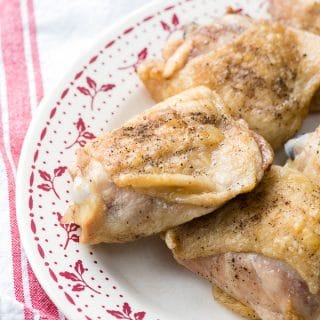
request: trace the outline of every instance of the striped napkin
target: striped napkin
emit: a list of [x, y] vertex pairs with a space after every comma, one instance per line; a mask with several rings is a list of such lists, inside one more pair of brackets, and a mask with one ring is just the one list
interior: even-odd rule
[[55, 85], [72, 64], [77, 56], [83, 53], [91, 43], [93, 37], [102, 31], [110, 24], [118, 20], [133, 10], [150, 1], [147, 0], [42, 0], [0, 0], [0, 227], [0, 320], [38, 319], [65, 319], [62, 313], [58, 311], [41, 287], [36, 278], [25, 255], [18, 231], [15, 202], [15, 182], [16, 170], [22, 145], [30, 120], [44, 94], [52, 90]]

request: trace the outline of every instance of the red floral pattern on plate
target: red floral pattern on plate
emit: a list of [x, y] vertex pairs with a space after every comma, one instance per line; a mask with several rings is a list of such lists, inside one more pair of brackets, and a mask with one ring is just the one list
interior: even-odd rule
[[101, 85], [100, 87], [97, 87], [97, 85], [96, 81], [89, 77], [86, 77], [86, 80], [88, 87], [82, 86], [78, 86], [77, 88], [79, 92], [86, 96], [89, 96], [90, 98], [90, 109], [93, 110], [94, 108], [94, 102], [97, 95], [102, 92], [107, 92], [111, 90], [115, 87], [115, 84], [110, 83]]
[[70, 149], [71, 148], [75, 145], [77, 144], [81, 147], [84, 147], [86, 143], [86, 140], [90, 140], [95, 138], [96, 136], [92, 133], [86, 130], [86, 126], [81, 116], [75, 124], [76, 128], [78, 132], [76, 139], [68, 146], [67, 145], [66, 149]]
[[184, 26], [179, 26], [180, 22], [180, 21], [177, 14], [175, 13], [174, 13], [171, 18], [171, 20], [170, 22], [166, 22], [162, 20], [160, 20], [160, 23], [164, 31], [168, 32], [168, 38], [174, 33], [178, 31], [182, 31], [184, 30]]
[[100, 294], [102, 293], [100, 292], [89, 285], [83, 277], [85, 272], [88, 270], [84, 268], [82, 260], [77, 260], [74, 266], [74, 274], [73, 272], [63, 271], [65, 272], [60, 272], [59, 275], [73, 282], [77, 282], [72, 286], [72, 291], [82, 291], [86, 289], [86, 288], [91, 290], [95, 293]]
[[43, 170], [38, 170], [40, 177], [46, 182], [36, 186], [40, 189], [47, 192], [51, 190], [52, 190], [57, 198], [60, 199], [60, 197], [56, 190], [55, 185], [55, 180], [57, 177], [61, 177], [67, 169], [67, 167], [65, 166], [61, 166], [59, 167], [54, 169], [54, 172], [52, 178], [51, 175], [49, 173]]
[[122, 310], [107, 310], [107, 312], [115, 318], [117, 319], [136, 320], [143, 320], [145, 316], [145, 312], [144, 311], [138, 312], [132, 314], [132, 311], [130, 305], [126, 302], [125, 302], [122, 307]]
[[[166, 1], [150, 10], [144, 15], [131, 20], [130, 24], [116, 30], [103, 39], [100, 47], [92, 50], [88, 56], [79, 62], [77, 69], [65, 79], [64, 85], [55, 93], [55, 97], [42, 107], [40, 119], [32, 128], [32, 135], [27, 139], [28, 151], [23, 160], [23, 175], [18, 182], [24, 181], [25, 192], [17, 197], [23, 208], [19, 210], [19, 222], [21, 229], [26, 230], [23, 240], [33, 268], [46, 291], [70, 319], [103, 319], [108, 318], [134, 320], [156, 319], [156, 312], [141, 299], [134, 300], [135, 293], [126, 287], [122, 279], [113, 273], [117, 268], [102, 259], [95, 247], [79, 246], [78, 226], [74, 224], [60, 225], [61, 213], [66, 210], [70, 197], [69, 191], [71, 186], [64, 164], [71, 164], [74, 158], [74, 146], [80, 147], [100, 133], [113, 128], [123, 120], [117, 117], [127, 117], [127, 108], [131, 108], [130, 94], [135, 95], [143, 87], [134, 73], [119, 72], [119, 69], [135, 70], [140, 62], [147, 58], [153, 58], [160, 52], [159, 48], [170, 34], [183, 29], [183, 23], [211, 14], [223, 14], [214, 10], [216, 5], [209, 0], [200, 0], [207, 5], [197, 8], [194, 0]], [[127, 58], [132, 56], [132, 62], [126, 65]], [[69, 134], [71, 138], [68, 142], [64, 140]], [[138, 280], [134, 284], [138, 285], [142, 281]], [[113, 124], [114, 119], [119, 122]]]
[[137, 72], [137, 68], [139, 64], [147, 58], [148, 54], [148, 50], [145, 46], [137, 55], [137, 58], [135, 62], [126, 66], [119, 67], [118, 70], [124, 70], [128, 69], [133, 68], [135, 72]]
[[59, 212], [55, 213], [57, 214], [58, 221], [61, 227], [66, 231], [66, 236], [67, 234], [66, 240], [64, 244], [63, 249], [66, 250], [70, 241], [77, 242], [78, 244], [79, 240], [79, 236], [77, 233], [77, 232], [80, 227], [76, 224], [75, 223], [65, 224], [61, 223], [62, 216]]

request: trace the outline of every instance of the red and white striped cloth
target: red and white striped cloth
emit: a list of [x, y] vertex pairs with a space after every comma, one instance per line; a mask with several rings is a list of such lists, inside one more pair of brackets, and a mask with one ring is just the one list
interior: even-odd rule
[[63, 315], [57, 309], [50, 300], [39, 284], [29, 264], [22, 247], [18, 230], [15, 203], [15, 182], [16, 170], [22, 145], [31, 117], [43, 95], [52, 89], [55, 84], [63, 75], [78, 55], [85, 51], [94, 36], [105, 29], [110, 23], [114, 22], [134, 9], [150, 1], [144, 0], [79, 0], [75, 1], [65, 0], [0, 0], [0, 227], [0, 319], [6, 320], [35, 319], [64, 319]]

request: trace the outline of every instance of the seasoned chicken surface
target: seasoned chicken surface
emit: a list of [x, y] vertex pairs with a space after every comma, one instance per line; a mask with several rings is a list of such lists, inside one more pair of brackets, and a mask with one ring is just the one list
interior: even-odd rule
[[78, 151], [76, 164], [71, 171], [74, 181], [74, 202], [64, 218], [65, 223], [73, 221], [82, 227], [81, 241], [87, 243], [110, 242], [124, 242], [159, 232], [210, 212], [237, 195], [252, 190], [260, 180], [272, 161], [273, 155], [271, 148], [263, 138], [250, 130], [244, 120], [234, 121], [226, 111], [220, 98], [206, 87], [199, 87], [184, 92], [157, 105], [128, 121], [120, 128], [96, 139]]
[[[320, 1], [310, 0], [269, 0], [269, 11], [273, 19], [281, 22], [287, 25], [300, 29], [315, 33], [315, 34], [320, 35]], [[311, 103], [310, 107], [312, 111], [320, 111], [320, 93], [318, 90]]]
[[[320, 42], [318, 36], [302, 31], [288, 28], [278, 24], [260, 21], [255, 23], [239, 36], [229, 43], [209, 52], [198, 55], [194, 59], [189, 59], [189, 54], [184, 55], [185, 59], [176, 53], [187, 43], [188, 39], [168, 58], [162, 61], [155, 60], [147, 61], [141, 65], [138, 71], [140, 77], [154, 99], [159, 101], [186, 89], [199, 85], [204, 85], [216, 91], [223, 99], [231, 115], [236, 118], [242, 118], [246, 120], [251, 128], [266, 138], [274, 148], [278, 148], [300, 128], [302, 121], [307, 113], [311, 100], [320, 85]], [[183, 60], [175, 63], [170, 62], [171, 58], [175, 60], [175, 54]]]
[[220, 295], [219, 301], [224, 301], [230, 306], [230, 297], [238, 301], [237, 308], [242, 314], [251, 309], [255, 312], [247, 313], [251, 318], [257, 315], [263, 320], [286, 319], [297, 319], [314, 320], [320, 318], [320, 187], [302, 173], [287, 167], [272, 166], [258, 187], [250, 193], [236, 197], [214, 213], [191, 221], [166, 232], [165, 239], [168, 246], [172, 251], [176, 260], [192, 271], [206, 278], [226, 294]]
[[219, 18], [216, 18], [211, 24], [203, 25], [192, 24], [188, 26], [183, 38], [170, 37], [162, 52], [162, 57], [164, 61], [163, 77], [167, 78], [173, 75], [177, 71], [185, 66], [186, 63], [198, 56], [215, 50], [231, 42], [252, 25], [253, 21], [250, 17], [238, 14], [227, 14]]
[[[250, 319], [277, 320], [287, 319], [316, 320], [320, 313], [320, 294], [311, 294], [306, 283], [294, 269], [284, 262], [254, 253], [226, 253], [214, 256], [199, 258], [192, 260], [183, 261], [182, 264], [193, 272], [198, 273], [213, 283], [215, 287], [214, 296], [218, 298], [218, 301], [226, 304], [234, 311]], [[230, 298], [229, 292], [234, 298], [230, 302], [223, 300], [226, 296]]]
[[290, 159], [288, 160], [286, 165], [291, 168], [298, 170], [302, 172], [310, 178], [314, 180], [315, 183], [320, 184], [320, 125], [314, 132], [308, 133], [288, 141], [285, 146], [286, 153], [287, 153]]
[[305, 30], [312, 32], [316, 34], [320, 34], [320, 1], [312, 0], [269, 0], [269, 11], [273, 19], [280, 21], [284, 23], [293, 27]]

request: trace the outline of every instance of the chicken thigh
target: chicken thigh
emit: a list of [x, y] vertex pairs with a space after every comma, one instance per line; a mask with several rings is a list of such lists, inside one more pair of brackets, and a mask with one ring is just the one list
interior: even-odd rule
[[273, 157], [272, 149], [263, 138], [250, 130], [243, 120], [234, 121], [217, 95], [206, 87], [199, 87], [184, 92], [157, 105], [128, 121], [122, 127], [95, 139], [78, 151], [76, 164], [70, 169], [74, 182], [74, 203], [63, 218], [64, 223], [74, 222], [82, 227], [80, 241], [85, 243], [114, 242], [124, 242], [163, 231], [202, 215], [209, 213], [240, 193], [251, 191], [262, 178], [265, 171], [271, 164]]
[[[269, 0], [269, 11], [273, 19], [281, 22], [287, 25], [300, 29], [304, 30], [320, 35], [320, 2], [315, 0]], [[311, 111], [320, 111], [320, 93], [318, 90], [312, 100], [310, 107]]]
[[294, 319], [315, 320], [320, 318], [320, 187], [301, 172], [285, 167], [273, 166], [256, 189], [250, 193], [238, 196], [212, 214], [189, 222], [166, 232], [165, 241], [173, 253], [176, 260], [190, 270], [204, 277], [217, 287], [214, 293], [218, 300], [245, 317], [267, 320], [290, 320]]
[[[163, 76], [167, 78], [173, 75], [177, 71], [182, 68], [190, 61], [196, 57], [207, 53], [217, 49], [231, 42], [241, 34], [253, 24], [254, 20], [248, 16], [237, 14], [227, 14], [219, 18], [216, 18], [212, 23], [205, 25], [191, 24], [187, 27], [182, 39], [171, 36], [165, 45], [162, 52], [163, 64], [164, 62]], [[147, 63], [153, 64], [153, 61]]]
[[296, 28], [306, 30], [312, 32], [316, 34], [320, 34], [320, 2], [316, 0], [269, 0], [269, 12], [274, 20], [279, 21]]
[[320, 38], [314, 34], [262, 21], [253, 23], [249, 21], [245, 31], [228, 42], [211, 51], [202, 53], [191, 59], [190, 54], [193, 50], [193, 39], [187, 37], [171, 56], [164, 60], [151, 60], [141, 64], [138, 71], [140, 77], [153, 98], [159, 101], [186, 89], [199, 85], [204, 85], [216, 91], [223, 99], [231, 115], [236, 119], [243, 118], [248, 122], [250, 128], [262, 135], [276, 149], [296, 133], [309, 109], [310, 102], [320, 84]]

